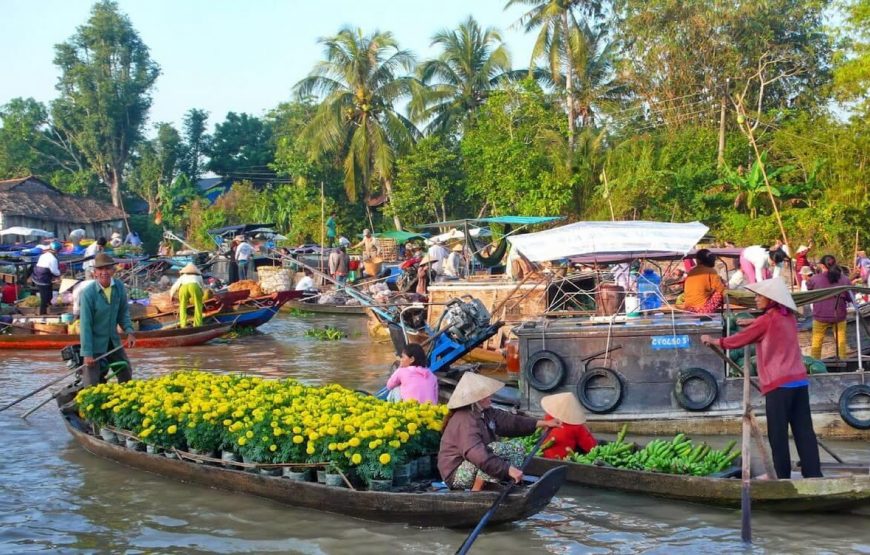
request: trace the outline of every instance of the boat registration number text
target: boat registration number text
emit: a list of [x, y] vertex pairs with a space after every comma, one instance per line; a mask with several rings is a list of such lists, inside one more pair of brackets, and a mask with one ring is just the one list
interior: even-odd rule
[[666, 336], [651, 336], [651, 346], [653, 350], [674, 349], [685, 349], [691, 346], [690, 335], [670, 335]]

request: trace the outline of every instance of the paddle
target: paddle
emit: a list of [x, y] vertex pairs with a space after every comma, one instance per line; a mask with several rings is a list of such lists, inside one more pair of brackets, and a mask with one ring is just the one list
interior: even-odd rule
[[[717, 345], [711, 344], [707, 346], [730, 366], [742, 374], [744, 370], [727, 356], [723, 350]], [[846, 464], [842, 458], [840, 457], [828, 447], [817, 437], [816, 440], [819, 447], [821, 448], [839, 463], [842, 464]], [[750, 383], [756, 390], [760, 392], [760, 387], [754, 382], [750, 381]]]
[[[26, 399], [65, 379], [79, 371], [81, 369], [87, 366], [87, 364], [83, 364], [58, 378], [49, 382], [46, 384], [0, 408], [0, 412], [4, 411]], [[104, 354], [94, 358], [94, 361], [99, 360], [123, 348], [123, 345], [122, 345]]]
[[[487, 511], [456, 552], [456, 555], [465, 555], [470, 549], [477, 537], [483, 529], [490, 518], [494, 515], [496, 510], [500, 504], [512, 490], [515, 484], [511, 479], [511, 483], [505, 487], [490, 509]], [[548, 436], [548, 431], [544, 431], [532, 450], [527, 456], [523, 462], [519, 470], [524, 471], [535, 455], [536, 455]]]

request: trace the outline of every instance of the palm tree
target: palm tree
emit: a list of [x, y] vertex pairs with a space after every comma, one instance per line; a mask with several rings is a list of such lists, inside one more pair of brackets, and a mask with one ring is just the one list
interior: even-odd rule
[[574, 77], [569, 61], [573, 59], [576, 46], [573, 42], [571, 29], [578, 27], [574, 12], [575, 8], [582, 8], [590, 14], [599, 14], [601, 9], [600, 0], [508, 0], [505, 9], [515, 5], [532, 6], [518, 21], [527, 33], [539, 28], [538, 35], [532, 52], [531, 65], [538, 59], [546, 59], [554, 84], [561, 87], [563, 76], [568, 119], [568, 142], [570, 150], [574, 149], [576, 114], [573, 101]]
[[608, 31], [602, 27], [596, 29], [584, 23], [573, 29], [571, 42], [575, 47], [572, 52], [571, 64], [572, 72], [575, 76], [573, 98], [573, 107], [582, 127], [594, 126], [597, 113], [617, 105], [625, 98], [626, 89], [616, 76], [614, 70], [618, 49], [617, 43], [607, 40]]
[[[300, 100], [315, 95], [321, 96], [322, 100], [312, 120], [302, 131], [300, 138], [307, 146], [312, 159], [331, 153], [342, 158], [345, 189], [349, 200], [356, 201], [360, 192], [365, 194], [372, 179], [380, 181], [389, 199], [396, 155], [408, 150], [419, 133], [411, 121], [395, 111], [396, 103], [409, 96], [418, 83], [414, 76], [399, 75], [399, 71], [412, 72], [415, 62], [413, 53], [400, 49], [391, 32], [376, 32], [365, 36], [361, 29], [343, 28], [337, 35], [320, 39], [324, 47], [325, 60], [318, 62], [310, 74], [294, 86]], [[396, 228], [401, 229], [400, 220], [394, 216]]]
[[510, 57], [499, 32], [492, 28], [482, 30], [473, 17], [469, 16], [456, 30], [444, 29], [433, 36], [431, 46], [439, 45], [443, 51], [437, 59], [427, 61], [418, 68], [418, 76], [426, 88], [421, 90], [410, 105], [412, 115], [416, 121], [430, 120], [426, 131], [443, 133], [458, 129], [467, 116], [475, 111], [486, 99], [490, 90], [497, 86], [498, 82], [511, 75]]

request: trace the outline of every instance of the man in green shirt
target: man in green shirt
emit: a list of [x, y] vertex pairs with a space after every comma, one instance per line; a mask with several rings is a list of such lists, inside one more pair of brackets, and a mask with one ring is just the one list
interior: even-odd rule
[[[127, 295], [123, 283], [113, 278], [115, 271], [115, 260], [110, 256], [101, 252], [94, 260], [94, 282], [84, 288], [80, 297], [80, 331], [81, 353], [86, 366], [82, 376], [82, 388], [97, 384], [103, 376], [102, 364], [94, 359], [123, 345], [118, 330], [119, 325], [127, 333], [126, 346], [131, 349], [135, 343], [132, 323], [129, 312]], [[104, 358], [108, 363], [126, 361], [128, 366], [117, 374], [118, 383], [130, 380], [132, 376], [132, 369], [124, 349], [122, 348]]]
[[330, 216], [326, 222], [326, 232], [327, 246], [331, 248], [334, 246], [337, 235], [336, 230], [335, 211]]

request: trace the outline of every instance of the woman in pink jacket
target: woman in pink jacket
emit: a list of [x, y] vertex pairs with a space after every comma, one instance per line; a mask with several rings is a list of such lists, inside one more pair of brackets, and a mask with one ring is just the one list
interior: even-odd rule
[[744, 330], [728, 337], [716, 339], [708, 335], [701, 335], [701, 341], [706, 344], [714, 344], [726, 349], [736, 349], [754, 343], [756, 347], [759, 387], [764, 396], [769, 442], [778, 479], [791, 478], [791, 465], [788, 434], [791, 429], [800, 459], [802, 475], [806, 478], [822, 477], [816, 436], [813, 428], [808, 391], [809, 383], [797, 337], [797, 323], [794, 313], [797, 308], [782, 278], [771, 278], [745, 287], [755, 293], [757, 308], [764, 312]]
[[[418, 344], [407, 344], [402, 351], [399, 362], [399, 367], [391, 376], [386, 385], [387, 389], [391, 390], [390, 399], [406, 401], [411, 400], [416, 400], [421, 403], [438, 404], [438, 385], [437, 378], [427, 366], [427, 357], [422, 347]], [[399, 388], [398, 393], [399, 398], [395, 399], [395, 388]]]

